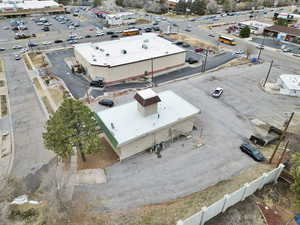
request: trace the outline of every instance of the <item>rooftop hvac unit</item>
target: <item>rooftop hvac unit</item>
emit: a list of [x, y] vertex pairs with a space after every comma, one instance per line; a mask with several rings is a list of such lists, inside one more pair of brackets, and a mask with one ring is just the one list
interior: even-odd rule
[[124, 48], [123, 50], [121, 50], [122, 55], [123, 54], [127, 54], [127, 52]]
[[148, 49], [148, 47], [145, 43], [144, 45], [143, 43], [142, 48], [147, 49]]

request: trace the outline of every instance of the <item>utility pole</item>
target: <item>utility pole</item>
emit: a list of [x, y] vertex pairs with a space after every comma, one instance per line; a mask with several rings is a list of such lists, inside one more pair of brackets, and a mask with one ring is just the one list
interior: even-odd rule
[[270, 66], [265, 80], [263, 84], [263, 86], [264, 88], [269, 77], [271, 69], [273, 64], [273, 60], [272, 59]]
[[205, 59], [203, 69], [202, 73], [203, 72], [205, 72], [206, 68], [207, 58], [208, 54], [208, 50], [204, 50], [206, 51], [205, 54]]
[[279, 165], [282, 161], [285, 154], [286, 153], [289, 142], [290, 141], [287, 141], [285, 147], [284, 146], [284, 151], [283, 151], [279, 160], [276, 167], [280, 166]]
[[285, 136], [287, 130], [292, 119], [294, 115], [294, 113], [293, 111], [288, 121], [285, 126], [284, 130], [283, 130], [281, 135], [280, 136], [278, 143], [275, 148], [273, 152], [271, 158], [270, 156], [269, 163], [271, 164], [274, 157], [280, 145], [280, 144]]
[[154, 75], [153, 62], [153, 56], [151, 59], [151, 79], [152, 87], [154, 87], [154, 79], [153, 81]]
[[262, 51], [264, 47], [265, 35], [264, 35], [262, 43], [260, 47], [258, 57], [258, 61], [259, 61], [261, 54]]

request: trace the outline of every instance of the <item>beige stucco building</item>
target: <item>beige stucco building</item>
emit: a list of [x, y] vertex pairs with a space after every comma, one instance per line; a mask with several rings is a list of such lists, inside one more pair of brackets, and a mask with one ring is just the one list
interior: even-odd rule
[[122, 39], [95, 43], [88, 43], [75, 45], [74, 50], [77, 62], [83, 66], [93, 80], [96, 80], [103, 77], [106, 84], [118, 83], [123, 81], [135, 79], [147, 76], [155, 76], [165, 71], [178, 67], [183, 66], [185, 62], [186, 51], [154, 33], [147, 33], [145, 34], [121, 38]]
[[97, 113], [102, 128], [105, 134], [105, 137], [121, 160], [129, 157], [147, 149], [153, 149], [163, 142], [170, 140], [180, 135], [187, 135], [192, 131], [196, 117], [199, 114], [200, 110], [183, 99], [173, 92], [171, 91], [167, 91], [157, 94], [151, 89], [147, 89], [140, 91], [138, 91], [134, 97], [135, 101], [119, 106], [102, 111]]

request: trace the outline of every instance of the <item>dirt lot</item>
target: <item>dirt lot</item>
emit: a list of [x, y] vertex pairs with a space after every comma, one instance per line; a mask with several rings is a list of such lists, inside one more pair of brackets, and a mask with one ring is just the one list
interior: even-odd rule
[[32, 52], [28, 53], [28, 55], [32, 62], [34, 66], [34, 67], [39, 68], [44, 68], [48, 66], [48, 62], [46, 61], [45, 57], [42, 53], [38, 52]]
[[217, 51], [217, 46], [211, 44], [202, 40], [200, 40], [189, 35], [185, 34], [178, 33], [180, 34], [176, 34], [166, 35], [166, 37], [176, 40], [185, 42], [196, 47], [199, 47], [210, 50]]
[[115, 154], [113, 150], [104, 138], [101, 138], [101, 141], [104, 146], [103, 150], [99, 152], [91, 154], [87, 154], [86, 157], [87, 162], [83, 162], [80, 156], [78, 154], [78, 164], [77, 166], [78, 170], [86, 169], [90, 169], [101, 168], [103, 169], [117, 162], [119, 162], [117, 155]]

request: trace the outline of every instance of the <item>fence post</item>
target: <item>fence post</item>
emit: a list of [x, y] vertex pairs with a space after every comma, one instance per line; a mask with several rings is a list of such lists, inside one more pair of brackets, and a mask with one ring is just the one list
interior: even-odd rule
[[281, 164], [277, 167], [278, 171], [274, 179], [274, 180], [275, 185], [278, 181], [278, 179], [285, 166], [282, 164]]
[[229, 195], [227, 194], [226, 194], [224, 196], [224, 201], [223, 206], [221, 211], [222, 211], [223, 214], [226, 210], [227, 208], [227, 203], [229, 199]]
[[176, 225], [184, 225], [184, 222], [181, 220], [179, 220], [179, 222], [178, 220]]
[[243, 187], [244, 188], [241, 200], [242, 202], [246, 197], [246, 193], [249, 186], [248, 182], [247, 184], [246, 182]]
[[262, 179], [260, 184], [258, 188], [260, 190], [264, 187], [266, 178], [268, 177], [268, 174], [267, 173], [263, 173]]
[[207, 207], [202, 207], [201, 210], [201, 214], [200, 221], [199, 225], [204, 225], [204, 224], [206, 221], [204, 219], [205, 212], [207, 211]]

